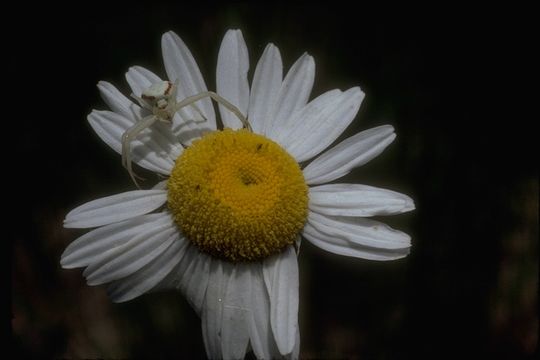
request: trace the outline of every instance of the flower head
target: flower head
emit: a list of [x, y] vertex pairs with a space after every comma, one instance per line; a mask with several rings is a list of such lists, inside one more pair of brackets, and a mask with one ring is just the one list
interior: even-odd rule
[[[272, 43], [266, 47], [256, 67], [250, 88], [247, 75], [249, 68], [248, 52], [240, 30], [226, 32], [219, 52], [217, 70], [217, 94], [235, 107], [247, 120], [252, 129], [243, 129], [245, 123], [222, 101], [219, 108], [223, 129], [218, 131], [214, 109], [209, 98], [202, 98], [182, 108], [171, 107], [167, 97], [168, 123], [157, 121], [140, 131], [131, 144], [131, 157], [139, 166], [169, 177], [150, 190], [135, 190], [92, 201], [76, 208], [65, 217], [65, 228], [95, 228], [69, 245], [61, 257], [64, 268], [86, 267], [84, 274], [89, 285], [106, 284], [113, 302], [127, 301], [150, 291], [171, 288], [180, 289], [200, 316], [207, 355], [212, 358], [242, 358], [250, 346], [257, 358], [298, 357], [300, 342], [298, 324], [298, 269], [296, 247], [302, 237], [321, 249], [337, 254], [373, 260], [390, 260], [407, 256], [410, 245], [410, 236], [366, 217], [401, 213], [414, 209], [413, 201], [405, 195], [365, 185], [330, 183], [379, 155], [395, 138], [394, 129], [387, 125], [363, 131], [328, 149], [356, 116], [365, 94], [357, 87], [345, 91], [331, 90], [308, 102], [314, 81], [315, 63], [311, 56], [304, 54], [293, 65], [284, 78], [279, 50]], [[150, 110], [131, 101], [109, 83], [100, 82], [97, 87], [112, 111], [94, 111], [87, 117], [95, 132], [118, 153], [122, 153], [122, 136], [142, 120], [151, 116]], [[175, 84], [176, 102], [208, 91], [195, 60], [186, 46], [176, 34], [169, 32], [162, 37], [163, 58], [169, 81]], [[141, 67], [132, 67], [125, 75], [136, 97], [159, 90], [155, 84], [165, 84], [158, 76]]]

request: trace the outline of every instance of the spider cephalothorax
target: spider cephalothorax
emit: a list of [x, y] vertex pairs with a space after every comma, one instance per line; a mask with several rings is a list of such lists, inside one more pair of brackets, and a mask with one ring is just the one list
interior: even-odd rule
[[138, 99], [142, 106], [149, 110], [161, 120], [170, 122], [172, 119], [176, 110], [174, 106], [176, 105], [176, 99], [177, 87], [172, 83], [168, 81], [162, 81], [153, 84], [142, 92], [141, 97]]

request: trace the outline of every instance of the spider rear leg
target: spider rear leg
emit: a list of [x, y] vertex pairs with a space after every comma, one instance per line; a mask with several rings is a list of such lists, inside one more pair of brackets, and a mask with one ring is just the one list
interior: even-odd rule
[[132, 168], [131, 151], [131, 142], [136, 139], [139, 134], [158, 120], [158, 117], [154, 115], [149, 115], [133, 125], [133, 126], [126, 130], [122, 136], [122, 165], [125, 167], [136, 186], [140, 188], [139, 184], [137, 182], [136, 178], [143, 179], [135, 174]]
[[223, 106], [231, 112], [240, 120], [244, 127], [250, 131], [252, 131], [251, 127], [247, 119], [237, 107], [216, 93], [211, 91], [206, 91], [186, 98], [180, 102], [176, 104], [176, 111], [186, 106], [192, 105], [196, 102], [204, 98], [209, 97], [215, 101]]

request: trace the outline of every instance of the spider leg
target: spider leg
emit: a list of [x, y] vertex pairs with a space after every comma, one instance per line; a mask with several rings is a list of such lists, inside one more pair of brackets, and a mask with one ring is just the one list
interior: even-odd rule
[[124, 132], [122, 136], [122, 164], [129, 174], [136, 186], [140, 188], [136, 180], [136, 176], [137, 178], [142, 179], [135, 174], [132, 169], [131, 152], [131, 142], [144, 130], [149, 127], [158, 120], [158, 117], [154, 115], [150, 115], [145, 117]]
[[152, 106], [149, 102], [141, 97], [137, 96], [133, 93], [130, 96], [137, 101], [138, 104], [143, 108], [147, 109], [151, 111], [153, 107]]
[[196, 102], [206, 97], [210, 97], [215, 101], [223, 106], [234, 114], [242, 123], [244, 128], [249, 129], [247, 130], [252, 131], [251, 127], [248, 121], [238, 108], [222, 97], [216, 93], [211, 91], [206, 91], [186, 98], [180, 102], [176, 104], [176, 109], [177, 111], [183, 107], [190, 105], [192, 105]]
[[[206, 118], [200, 109], [195, 103], [190, 103], [192, 104], [184, 105], [186, 106], [190, 105], [192, 109], [194, 109], [197, 114], [201, 117], [202, 121], [206, 121], [207, 119]], [[171, 95], [172, 99], [177, 99], [178, 91], [180, 82], [177, 78], [174, 83], [173, 91]], [[177, 107], [179, 106], [175, 106], [175, 112], [180, 111], [183, 106]], [[196, 122], [200, 119], [191, 119]]]
[[207, 120], [207, 119], [204, 115], [200, 109], [196, 104], [197, 103], [193, 103], [189, 105], [193, 108], [201, 118], [203, 122]]

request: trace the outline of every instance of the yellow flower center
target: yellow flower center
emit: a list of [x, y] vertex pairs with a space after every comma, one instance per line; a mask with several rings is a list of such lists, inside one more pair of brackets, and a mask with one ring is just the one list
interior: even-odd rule
[[245, 130], [226, 130], [211, 132], [195, 142], [179, 156], [168, 182], [168, 206], [183, 234], [201, 250], [214, 256], [234, 262], [259, 260], [282, 250], [296, 240], [298, 234], [303, 227], [307, 216], [308, 190], [302, 172], [297, 163], [287, 152], [274, 142], [264, 137]]

